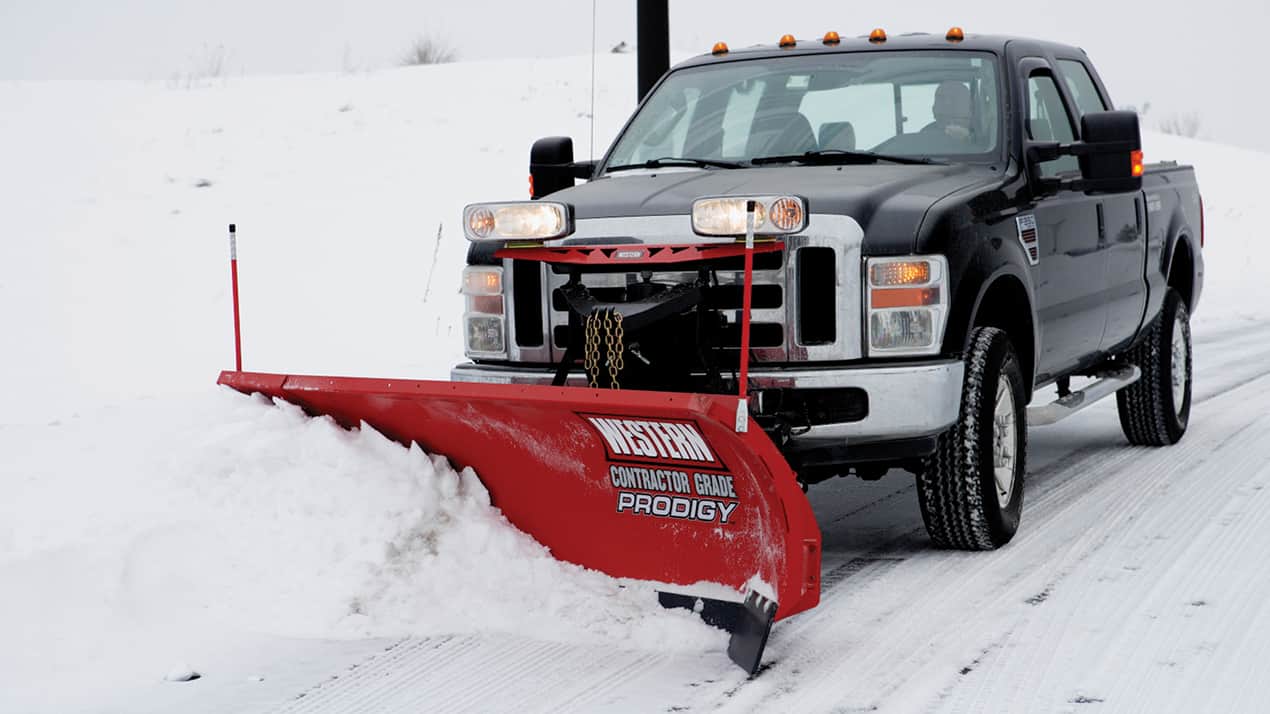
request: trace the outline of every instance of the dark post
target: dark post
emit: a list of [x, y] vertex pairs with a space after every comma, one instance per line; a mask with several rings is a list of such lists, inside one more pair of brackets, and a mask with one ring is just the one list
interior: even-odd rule
[[638, 99], [642, 100], [660, 78], [669, 68], [669, 43], [668, 0], [638, 0], [637, 7]]

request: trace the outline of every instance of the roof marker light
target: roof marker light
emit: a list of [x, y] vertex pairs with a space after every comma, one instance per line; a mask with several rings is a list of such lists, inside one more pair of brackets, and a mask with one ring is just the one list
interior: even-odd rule
[[958, 26], [953, 26], [948, 31], [946, 35], [946, 40], [950, 42], [959, 42], [963, 41], [965, 36], [962, 28]]
[[716, 56], [726, 54], [729, 52], [729, 47], [725, 42], [719, 41], [721, 42], [716, 42], [713, 46], [711, 53]]
[[875, 28], [870, 34], [868, 38], [870, 43], [878, 44], [886, 42], [887, 38], [887, 35], [884, 29], [880, 28]]
[[796, 46], [796, 40], [792, 34], [784, 34], [779, 41], [779, 46], [782, 48], [790, 48]]
[[824, 36], [822, 42], [826, 45], [839, 45], [841, 40], [839, 33], [835, 31], [828, 31]]

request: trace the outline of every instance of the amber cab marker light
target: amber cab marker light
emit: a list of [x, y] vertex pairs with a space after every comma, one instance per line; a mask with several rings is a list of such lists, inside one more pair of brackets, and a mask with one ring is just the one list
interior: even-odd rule
[[887, 38], [886, 32], [881, 28], [875, 28], [870, 34], [868, 40], [872, 43], [882, 43], [886, 42]]
[[721, 41], [714, 44], [711, 53], [716, 56], [726, 54], [729, 52], [729, 48], [726, 43]]
[[779, 41], [779, 46], [782, 48], [788, 48], [796, 46], [796, 40], [792, 34], [784, 34]]
[[960, 42], [964, 40], [965, 35], [961, 27], [954, 26], [949, 29], [946, 35], [946, 40], [950, 42]]
[[1142, 177], [1144, 173], [1144, 165], [1143, 152], [1140, 150], [1131, 151], [1131, 171], [1133, 178]]
[[834, 31], [828, 31], [823, 38], [823, 44], [828, 45], [836, 45], [840, 43], [840, 36], [838, 32]]

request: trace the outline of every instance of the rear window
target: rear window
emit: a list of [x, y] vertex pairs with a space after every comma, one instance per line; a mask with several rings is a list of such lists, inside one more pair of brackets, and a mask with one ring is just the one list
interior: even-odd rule
[[1059, 60], [1058, 63], [1064, 82], [1075, 102], [1080, 116], [1090, 113], [1104, 111], [1108, 108], [1105, 104], [1086, 66], [1081, 62], [1074, 60]]

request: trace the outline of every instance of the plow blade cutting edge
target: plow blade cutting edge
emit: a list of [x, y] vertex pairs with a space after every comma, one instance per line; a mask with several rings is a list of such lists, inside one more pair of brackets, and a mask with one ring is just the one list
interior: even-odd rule
[[[771, 623], [815, 606], [819, 600], [820, 533], [807, 500], [782, 455], [762, 430], [735, 432], [736, 396], [536, 386], [304, 376], [224, 371], [218, 382], [244, 393], [259, 393], [294, 403], [313, 415], [327, 415], [349, 429], [364, 423], [393, 440], [446, 456], [457, 468], [472, 467], [491, 494], [492, 501], [511, 523], [550, 549], [554, 557], [615, 576], [657, 582], [667, 604], [690, 604], [707, 589], [714, 593], [707, 600], [712, 607], [734, 603], [735, 615], [723, 619], [733, 634], [729, 655], [746, 670], [755, 673]], [[719, 597], [720, 584], [736, 597]]]

